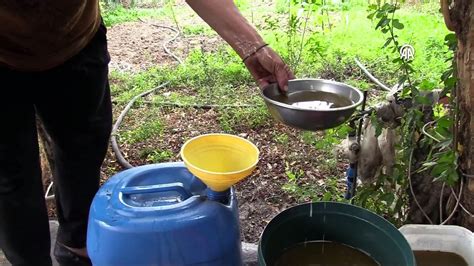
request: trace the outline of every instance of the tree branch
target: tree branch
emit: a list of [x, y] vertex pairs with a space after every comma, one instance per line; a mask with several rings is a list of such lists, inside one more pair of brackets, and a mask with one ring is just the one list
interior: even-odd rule
[[451, 19], [448, 0], [440, 0], [441, 10], [442, 15], [443, 13], [444, 20], [447, 27], [450, 31], [458, 32], [458, 28], [457, 26]]

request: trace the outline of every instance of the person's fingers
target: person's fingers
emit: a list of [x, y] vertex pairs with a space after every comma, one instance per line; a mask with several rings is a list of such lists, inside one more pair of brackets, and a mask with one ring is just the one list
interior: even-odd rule
[[257, 58], [260, 63], [273, 77], [278, 84], [279, 88], [285, 93], [288, 89], [288, 80], [294, 79], [294, 75], [289, 68], [283, 61], [278, 54], [269, 47], [265, 47], [261, 52], [257, 54]]
[[276, 80], [270, 72], [267, 76], [260, 78], [257, 81], [259, 85], [259, 86], [262, 90], [264, 87], [277, 82]]
[[283, 63], [276, 66], [274, 76], [275, 74], [275, 77], [281, 90], [285, 92], [288, 91], [288, 81], [295, 78], [293, 74], [287, 65]]
[[269, 82], [265, 79], [258, 79], [258, 82], [257, 80], [260, 89], [262, 89], [269, 85], [271, 83]]
[[258, 82], [258, 80], [266, 77], [269, 73], [261, 64], [261, 62], [259, 62], [258, 58], [254, 57], [256, 58], [249, 58], [245, 63], [246, 66], [249, 71], [256, 81]]
[[262, 49], [252, 57], [248, 58], [245, 63], [250, 72], [257, 82], [260, 88], [262, 88], [272, 83], [277, 83], [280, 89], [285, 93], [288, 89], [288, 81], [295, 78], [292, 72], [289, 68], [283, 61], [278, 54], [269, 47], [264, 47], [266, 48]]

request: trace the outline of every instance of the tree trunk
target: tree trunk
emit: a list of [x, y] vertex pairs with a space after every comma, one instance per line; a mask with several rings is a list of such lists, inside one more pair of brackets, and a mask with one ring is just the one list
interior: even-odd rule
[[[443, 13], [448, 28], [455, 31], [458, 38], [458, 47], [456, 57], [458, 77], [458, 83], [456, 91], [459, 110], [459, 114], [457, 121], [459, 130], [457, 135], [460, 149], [460, 163], [461, 169], [464, 173], [463, 180], [464, 186], [461, 199], [461, 203], [466, 209], [472, 213], [474, 212], [474, 178], [471, 177], [474, 175], [474, 6], [471, 0], [456, 0], [451, 6], [449, 11], [445, 10]], [[470, 216], [466, 211], [461, 211], [456, 223], [474, 231], [474, 217]], [[443, 1], [445, 1], [444, 7], [447, 7], [447, 0], [441, 0], [443, 8]]]
[[[448, 29], [455, 31], [458, 39], [458, 46], [456, 54], [457, 72], [458, 81], [456, 91], [456, 100], [459, 107], [459, 114], [456, 118], [458, 127], [456, 135], [459, 146], [461, 170], [466, 174], [454, 189], [455, 193], [459, 195], [459, 187], [463, 184], [461, 203], [469, 212], [474, 213], [474, 179], [467, 176], [474, 176], [474, 5], [471, 0], [454, 0], [450, 3], [446, 0], [441, 0], [441, 7]], [[435, 225], [446, 219], [454, 209], [456, 205], [456, 198], [449, 187], [445, 185], [443, 196], [440, 195], [443, 187], [441, 182], [433, 182], [433, 178], [425, 172], [412, 174], [413, 191], [425, 214], [421, 211], [411, 195], [409, 212], [408, 217], [409, 223], [427, 223], [431, 222], [424, 216], [426, 214]], [[446, 223], [460, 225], [474, 231], [474, 218], [461, 208], [458, 208], [454, 216]], [[415, 164], [419, 168], [421, 162], [425, 161], [428, 150], [422, 146], [416, 146], [413, 159]], [[424, 110], [425, 118], [431, 121], [433, 117], [427, 117], [428, 113]], [[439, 206], [442, 198], [441, 210]]]

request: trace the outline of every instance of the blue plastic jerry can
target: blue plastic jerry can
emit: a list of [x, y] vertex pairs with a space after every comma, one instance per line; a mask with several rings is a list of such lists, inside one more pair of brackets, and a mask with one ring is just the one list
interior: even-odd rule
[[140, 265], [242, 265], [241, 248], [237, 200], [233, 188], [224, 199], [221, 194], [217, 200], [209, 199], [206, 185], [188, 171], [182, 163], [168, 163], [138, 167], [124, 171], [112, 177], [99, 190], [92, 203], [89, 217], [87, 242], [88, 252], [94, 265], [101, 266]]

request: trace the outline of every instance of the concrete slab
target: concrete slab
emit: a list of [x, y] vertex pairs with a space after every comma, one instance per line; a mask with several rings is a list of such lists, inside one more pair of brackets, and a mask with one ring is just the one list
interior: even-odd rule
[[254, 244], [244, 243], [242, 243], [242, 250], [244, 266], [257, 266], [258, 264], [258, 246]]

